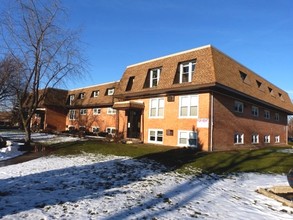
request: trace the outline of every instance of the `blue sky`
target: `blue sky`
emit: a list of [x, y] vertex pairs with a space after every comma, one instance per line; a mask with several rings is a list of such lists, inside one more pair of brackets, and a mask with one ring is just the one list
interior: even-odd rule
[[291, 79], [293, 75], [293, 0], [174, 0], [62, 0], [63, 6], [67, 8], [69, 19], [69, 25], [74, 28], [82, 28], [81, 39], [84, 44], [84, 53], [90, 62], [90, 68], [86, 76], [82, 79], [68, 84], [68, 89], [77, 88], [113, 81], [119, 80], [128, 65], [170, 54], [210, 44], [214, 46], [282, 89], [286, 91], [293, 97], [293, 84]]

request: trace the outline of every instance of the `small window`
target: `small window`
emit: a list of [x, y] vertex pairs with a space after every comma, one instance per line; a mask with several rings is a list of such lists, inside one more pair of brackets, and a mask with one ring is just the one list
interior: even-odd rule
[[107, 114], [113, 115], [116, 114], [116, 109], [114, 109], [110, 107], [108, 108], [107, 109]]
[[94, 108], [93, 111], [93, 115], [100, 115], [101, 113], [101, 108]]
[[152, 69], [150, 72], [150, 88], [155, 87], [158, 85], [160, 77], [160, 74], [161, 70], [157, 68], [158, 69]]
[[149, 113], [150, 111], [149, 116], [151, 118], [160, 118], [164, 117], [164, 98], [153, 98], [155, 99], [150, 99], [150, 108]]
[[99, 96], [99, 90], [94, 90], [96, 91], [92, 91], [92, 93], [91, 97], [94, 97], [95, 98]]
[[278, 93], [279, 97], [283, 102], [284, 100], [283, 95], [280, 93]]
[[131, 76], [131, 78], [130, 76], [127, 84], [126, 91], [130, 91], [132, 88], [135, 76]]
[[80, 109], [80, 115], [86, 115], [87, 113], [87, 109]]
[[92, 127], [92, 132], [95, 133], [99, 133], [100, 130], [99, 127], [94, 127], [96, 126]]
[[196, 147], [197, 145], [197, 133], [193, 131], [178, 131], [178, 145], [181, 146]]
[[259, 135], [257, 134], [253, 134], [252, 137], [252, 144], [258, 144], [259, 142]]
[[192, 61], [181, 63], [179, 65], [179, 69], [178, 76], [175, 77], [174, 82], [175, 83], [182, 83], [191, 82], [192, 80], [193, 75], [195, 71], [195, 67], [196, 61], [194, 60]]
[[234, 111], [239, 113], [243, 113], [244, 109], [244, 104], [242, 102], [236, 101], [234, 103]]
[[275, 143], [280, 143], [280, 135], [276, 135], [275, 138]]
[[270, 143], [270, 135], [265, 135], [264, 138], [264, 143]]
[[75, 115], [76, 111], [74, 110], [69, 110], [69, 120], [75, 120], [76, 118], [76, 113]]
[[69, 98], [69, 104], [72, 105], [73, 105], [74, 99], [75, 99], [75, 95], [70, 95]]
[[270, 111], [266, 110], [264, 110], [264, 118], [266, 119], [270, 119]]
[[107, 127], [106, 130], [107, 133], [110, 134], [115, 135], [116, 133], [116, 128], [114, 127]]
[[275, 113], [275, 118], [274, 116], [275, 121], [280, 121], [280, 114], [279, 113]]
[[259, 88], [261, 88], [262, 84], [260, 81], [256, 80], [257, 86]]
[[114, 93], [115, 89], [113, 88], [108, 88], [106, 92], [107, 97], [108, 96], [112, 96]]
[[243, 144], [244, 142], [244, 134], [242, 133], [237, 133], [235, 134], [234, 135], [234, 144]]
[[259, 115], [259, 108], [255, 106], [252, 106], [252, 115], [256, 117], [260, 116]]
[[77, 98], [81, 99], [84, 99], [85, 95], [85, 93], [79, 93], [79, 97]]
[[247, 74], [241, 71], [239, 71], [241, 79], [242, 79], [244, 82], [247, 76]]
[[163, 130], [159, 129], [149, 129], [149, 135], [148, 139], [149, 143], [153, 143], [162, 144], [163, 142]]

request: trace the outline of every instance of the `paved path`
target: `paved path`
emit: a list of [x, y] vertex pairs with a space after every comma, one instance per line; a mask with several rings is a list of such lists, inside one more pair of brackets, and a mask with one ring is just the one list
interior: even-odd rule
[[17, 157], [11, 159], [0, 161], [0, 167], [2, 167], [15, 164], [21, 163], [35, 159], [40, 158], [40, 157], [48, 155], [50, 153], [47, 151], [40, 151], [38, 152], [29, 152]]

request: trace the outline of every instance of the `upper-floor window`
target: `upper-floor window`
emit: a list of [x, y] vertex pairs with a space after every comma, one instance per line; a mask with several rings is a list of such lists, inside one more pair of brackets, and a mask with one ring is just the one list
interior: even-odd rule
[[188, 96], [183, 96], [179, 97], [179, 117], [183, 117], [181, 118], [188, 117], [197, 117], [198, 115], [198, 96], [196, 95], [190, 95]]
[[160, 117], [160, 118], [164, 116], [164, 98], [153, 98], [155, 99], [150, 99], [150, 112], [149, 116], [152, 117]]
[[244, 104], [242, 102], [236, 101], [234, 103], [234, 111], [236, 112], [243, 113], [244, 109]]
[[116, 114], [116, 109], [114, 109], [110, 107], [108, 108], [107, 109], [107, 114]]
[[75, 97], [75, 95], [70, 95], [69, 98], [69, 104], [72, 105], [74, 101]]
[[80, 115], [86, 115], [87, 113], [87, 109], [80, 109]]
[[129, 78], [125, 92], [126, 91], [130, 91], [132, 88], [134, 82], [135, 76], [133, 76], [129, 77]]
[[69, 110], [69, 120], [75, 120], [76, 118], [75, 110]]
[[85, 93], [79, 93], [79, 97], [77, 98], [81, 99], [84, 99], [85, 95]]
[[98, 97], [99, 95], [99, 90], [96, 90], [92, 91], [92, 97]]
[[195, 70], [195, 61], [188, 61], [190, 62], [185, 62], [180, 64], [179, 77], [179, 83], [190, 82], [192, 81], [192, 77]]
[[93, 111], [93, 115], [100, 115], [101, 111], [101, 108], [94, 108]]
[[280, 119], [280, 114], [279, 113], [275, 113], [275, 121], [279, 121]]
[[106, 94], [108, 96], [110, 96], [114, 94], [115, 89], [113, 88], [108, 88]]
[[264, 110], [264, 118], [266, 119], [270, 119], [270, 111], [266, 110]]
[[160, 77], [160, 72], [162, 71], [158, 68], [150, 70], [150, 87], [156, 87], [158, 85]]
[[259, 115], [259, 108], [255, 106], [252, 106], [252, 115], [256, 117], [260, 116]]

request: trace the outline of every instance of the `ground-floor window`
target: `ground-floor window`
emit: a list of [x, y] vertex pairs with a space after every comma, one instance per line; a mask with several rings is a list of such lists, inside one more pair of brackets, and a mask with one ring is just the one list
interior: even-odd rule
[[281, 136], [277, 135], [275, 137], [275, 143], [280, 143], [280, 137]]
[[196, 147], [197, 145], [197, 133], [193, 131], [187, 131], [179, 130], [178, 133], [178, 145], [181, 146], [185, 146]]
[[116, 128], [114, 127], [108, 127], [107, 126], [106, 131], [108, 134], [112, 134], [112, 135], [116, 134]]
[[99, 127], [92, 127], [92, 132], [94, 133], [98, 133], [99, 131]]
[[259, 135], [257, 134], [253, 134], [252, 137], [252, 144], [258, 144], [259, 142]]
[[270, 135], [265, 135], [264, 138], [264, 143], [270, 143]]
[[243, 144], [244, 142], [244, 134], [242, 133], [235, 133], [234, 136], [234, 144]]
[[148, 135], [148, 139], [149, 143], [157, 143], [162, 144], [163, 142], [163, 130], [161, 129], [149, 129]]

